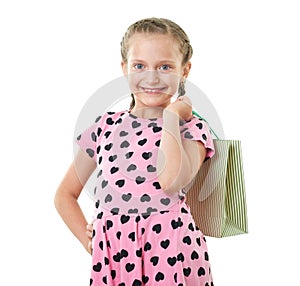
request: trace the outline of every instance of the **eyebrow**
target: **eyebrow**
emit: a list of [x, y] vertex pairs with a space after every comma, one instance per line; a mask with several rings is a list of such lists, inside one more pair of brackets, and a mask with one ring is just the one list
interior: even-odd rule
[[[158, 61], [158, 64], [169, 63], [174, 64], [175, 66], [176, 62], [175, 61], [167, 59], [162, 60]], [[145, 63], [146, 61], [139, 59], [131, 59], [131, 62], [138, 62]]]

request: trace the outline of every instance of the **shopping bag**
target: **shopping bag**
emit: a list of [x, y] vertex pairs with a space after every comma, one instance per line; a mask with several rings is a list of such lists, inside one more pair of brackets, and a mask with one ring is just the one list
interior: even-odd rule
[[200, 229], [204, 235], [218, 238], [238, 235], [248, 233], [248, 225], [245, 186], [242, 156], [241, 141], [237, 140], [226, 140], [214, 139], [215, 153], [213, 157], [204, 162], [194, 179], [185, 189], [187, 201], [196, 224]]

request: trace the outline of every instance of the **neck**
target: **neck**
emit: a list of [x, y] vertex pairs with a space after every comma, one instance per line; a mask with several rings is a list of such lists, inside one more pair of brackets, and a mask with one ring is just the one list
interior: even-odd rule
[[160, 107], [149, 107], [139, 108], [135, 107], [129, 112], [132, 114], [138, 117], [147, 119], [154, 118], [159, 118], [163, 116], [163, 112], [164, 108]]

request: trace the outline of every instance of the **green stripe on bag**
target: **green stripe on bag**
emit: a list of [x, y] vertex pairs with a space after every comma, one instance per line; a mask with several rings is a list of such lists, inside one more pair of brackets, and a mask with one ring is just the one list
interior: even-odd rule
[[[242, 158], [241, 142], [237, 140], [226, 140], [214, 139], [215, 153], [213, 157], [205, 162], [201, 167], [194, 180], [186, 187], [187, 195], [187, 202], [191, 209], [192, 214], [196, 223], [200, 229], [205, 235], [215, 237], [225, 237], [248, 233], [248, 227], [245, 188], [244, 176]], [[193, 113], [202, 119], [204, 119], [194, 112]]]

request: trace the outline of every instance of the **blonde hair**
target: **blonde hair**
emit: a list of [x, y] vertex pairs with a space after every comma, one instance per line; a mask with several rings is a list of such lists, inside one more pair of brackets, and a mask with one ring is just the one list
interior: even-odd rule
[[[127, 57], [129, 45], [129, 41], [132, 36], [137, 33], [154, 33], [172, 36], [178, 43], [180, 52], [182, 53], [182, 65], [184, 66], [191, 58], [193, 54], [193, 50], [188, 37], [184, 30], [177, 24], [169, 19], [151, 17], [153, 18], [146, 18], [138, 21], [129, 26], [121, 41], [121, 51], [122, 61], [126, 64], [128, 60]], [[132, 101], [130, 105], [130, 111], [135, 105], [133, 94], [132, 95]], [[181, 86], [180, 88], [185, 88]]]

